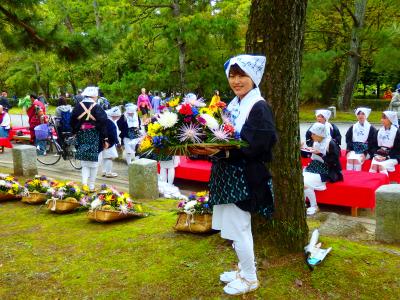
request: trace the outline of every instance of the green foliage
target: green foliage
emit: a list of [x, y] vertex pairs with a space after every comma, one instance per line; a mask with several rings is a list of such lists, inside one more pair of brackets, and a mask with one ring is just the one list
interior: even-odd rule
[[357, 108], [355, 107], [363, 106], [368, 107], [375, 111], [381, 111], [381, 112], [388, 109], [389, 105], [391, 100], [383, 99], [354, 99], [352, 103], [352, 108]]

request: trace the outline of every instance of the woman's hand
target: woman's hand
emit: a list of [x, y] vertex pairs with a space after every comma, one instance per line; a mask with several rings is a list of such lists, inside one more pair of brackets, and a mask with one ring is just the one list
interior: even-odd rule
[[322, 153], [318, 150], [314, 148], [310, 148], [310, 152], [314, 154], [319, 154]]
[[386, 159], [386, 158], [382, 156], [378, 155], [376, 157], [375, 155], [375, 160], [379, 162], [387, 160]]
[[104, 141], [104, 146], [103, 144], [104, 149], [108, 149], [110, 145], [109, 145], [108, 141]]

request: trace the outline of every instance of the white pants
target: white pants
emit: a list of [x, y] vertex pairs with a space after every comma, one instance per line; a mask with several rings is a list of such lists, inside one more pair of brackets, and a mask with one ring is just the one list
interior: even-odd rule
[[81, 172], [82, 176], [82, 185], [88, 185], [90, 190], [94, 190], [95, 188], [95, 182], [97, 174], [98, 168], [98, 162], [86, 161], [81, 161], [82, 168]]
[[240, 275], [247, 280], [252, 281], [257, 280], [255, 260], [254, 252], [253, 239], [251, 229], [251, 214], [248, 212], [241, 209], [234, 204], [224, 204], [220, 205], [214, 205], [213, 212], [212, 229], [221, 230], [221, 237], [227, 239], [233, 240], [233, 248], [234, 248], [240, 264]]
[[113, 160], [108, 158], [103, 158], [102, 167], [102, 172], [104, 173], [108, 173], [108, 174], [112, 173]]
[[160, 161], [160, 180], [164, 182], [166, 182], [172, 185], [173, 185], [173, 183], [175, 175], [175, 168], [176, 164], [174, 160], [173, 158], [173, 160], [165, 161]]
[[362, 160], [362, 154], [357, 154], [353, 151], [351, 151], [347, 154], [347, 158], [346, 169], [348, 170], [361, 171], [362, 167], [363, 164], [365, 160]]

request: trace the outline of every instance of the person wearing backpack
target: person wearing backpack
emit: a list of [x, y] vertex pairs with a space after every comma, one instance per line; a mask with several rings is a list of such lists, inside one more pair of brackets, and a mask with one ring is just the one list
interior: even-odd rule
[[65, 135], [67, 133], [71, 133], [72, 131], [71, 122], [72, 110], [72, 106], [67, 103], [67, 99], [65, 97], [61, 96], [60, 97], [58, 103], [58, 105], [55, 112], [55, 123], [58, 133], [60, 134], [59, 139], [59, 144], [62, 145], [64, 141]]

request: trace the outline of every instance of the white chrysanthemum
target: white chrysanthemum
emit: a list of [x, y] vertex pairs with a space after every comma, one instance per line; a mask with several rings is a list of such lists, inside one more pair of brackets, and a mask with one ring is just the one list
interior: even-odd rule
[[229, 140], [229, 133], [225, 132], [222, 127], [215, 130], [212, 130], [214, 136], [211, 141], [213, 142], [216, 141], [223, 141], [228, 142]]
[[193, 210], [194, 206], [198, 203], [197, 202], [196, 200], [192, 200], [185, 204], [184, 209], [184, 211], [189, 212], [192, 210]]
[[6, 185], [6, 181], [4, 180], [0, 180], [0, 186], [5, 186]]
[[206, 122], [206, 126], [211, 130], [215, 130], [219, 128], [219, 126], [218, 122], [215, 118], [208, 114], [201, 114], [200, 117], [204, 119]]
[[101, 200], [97, 198], [97, 199], [94, 200], [91, 204], [91, 209], [95, 209], [99, 207], [101, 207], [102, 203], [102, 202]]
[[179, 128], [179, 132], [177, 136], [180, 142], [190, 141], [194, 143], [200, 143], [202, 142], [201, 137], [203, 134], [200, 127], [191, 123], [189, 124], [184, 124]]
[[161, 113], [158, 118], [158, 123], [164, 128], [170, 128], [172, 127], [177, 123], [178, 119], [178, 115], [175, 113], [167, 111]]

